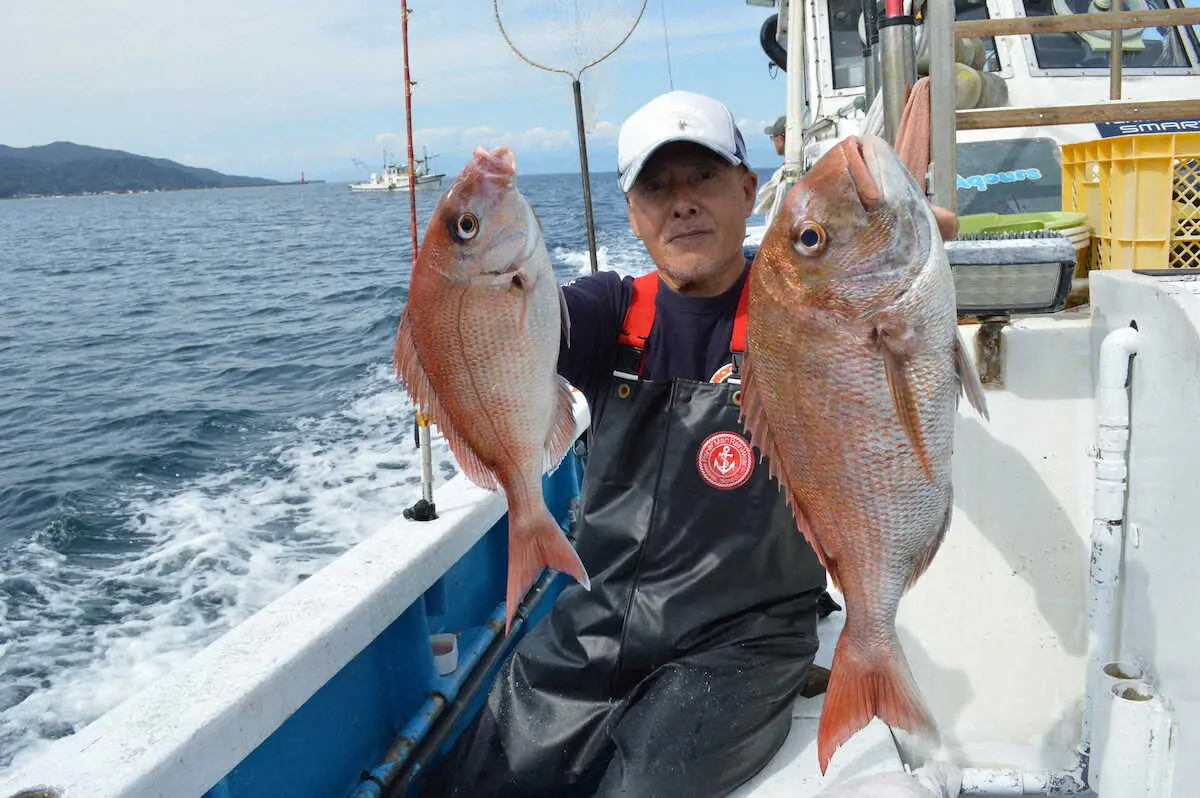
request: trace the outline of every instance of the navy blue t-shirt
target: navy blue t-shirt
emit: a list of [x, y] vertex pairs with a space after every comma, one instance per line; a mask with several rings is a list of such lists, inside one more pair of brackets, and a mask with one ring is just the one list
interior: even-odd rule
[[[731, 362], [730, 347], [734, 317], [746, 274], [727, 291], [715, 297], [689, 297], [677, 293], [661, 283], [657, 292], [655, 321], [647, 343], [642, 378], [652, 380], [684, 379], [708, 382], [721, 367]], [[633, 278], [620, 276], [612, 272], [601, 272], [582, 277], [563, 287], [571, 322], [570, 346], [565, 340], [559, 350], [558, 372], [583, 392], [593, 408], [597, 394], [606, 387], [615, 366], [624, 317], [633, 293]]]

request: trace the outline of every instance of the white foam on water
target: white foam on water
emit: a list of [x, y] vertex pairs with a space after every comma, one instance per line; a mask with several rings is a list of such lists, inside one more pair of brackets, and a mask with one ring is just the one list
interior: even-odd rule
[[[597, 265], [600, 270], [614, 271], [623, 276], [637, 276], [653, 269], [653, 263], [639, 241], [631, 237], [629, 241], [619, 240], [612, 244], [599, 245], [597, 249]], [[559, 246], [554, 248], [551, 260], [556, 264], [573, 268], [579, 274], [589, 274], [591, 270], [589, 254], [586, 249], [571, 249]]]
[[[261, 455], [195, 480], [170, 494], [126, 496], [128, 535], [142, 542], [140, 551], [89, 564], [71, 563], [65, 556], [34, 541], [12, 561], [39, 596], [37, 611], [15, 619], [0, 602], [0, 631], [9, 631], [0, 647], [0, 673], [20, 664], [19, 690], [30, 694], [0, 713], [0, 763], [17, 766], [35, 756], [52, 739], [82, 727], [166, 673], [402, 512], [419, 498], [419, 464], [413, 441], [414, 408], [386, 365], [379, 364], [339, 409], [322, 417], [301, 419]], [[457, 472], [445, 442], [434, 439], [435, 479], [440, 483]]]

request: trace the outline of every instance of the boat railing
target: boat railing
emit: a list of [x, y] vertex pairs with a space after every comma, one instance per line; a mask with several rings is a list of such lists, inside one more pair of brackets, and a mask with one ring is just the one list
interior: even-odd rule
[[930, 51], [931, 129], [930, 153], [933, 166], [933, 199], [938, 204], [956, 211], [955, 147], [957, 130], [971, 130], [1139, 120], [1153, 120], [1200, 116], [1200, 99], [1122, 100], [1122, 37], [1114, 34], [1109, 63], [1110, 91], [1108, 101], [1089, 104], [956, 110], [954, 63], [954, 39], [994, 36], [1017, 36], [1052, 33], [1118, 30], [1151, 26], [1179, 28], [1200, 23], [1200, 8], [1120, 11], [1120, 3], [1114, 3], [1111, 11], [1048, 17], [1023, 17], [955, 22], [954, 0], [930, 0], [926, 22]]

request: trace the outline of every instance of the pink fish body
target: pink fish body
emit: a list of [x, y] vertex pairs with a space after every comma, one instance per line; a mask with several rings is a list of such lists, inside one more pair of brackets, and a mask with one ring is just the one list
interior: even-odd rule
[[744, 412], [747, 427], [788, 497], [800, 527], [846, 599], [846, 623], [835, 652], [818, 738], [818, 757], [823, 773], [837, 748], [875, 716], [894, 726], [933, 736], [937, 731], [908, 667], [896, 633], [895, 620], [901, 596], [930, 564], [946, 532], [952, 508], [951, 457], [957, 401], [964, 387], [973, 404], [985, 414], [982, 387], [957, 333], [955, 290], [935, 218], [924, 196], [890, 147], [880, 139], [850, 137], [823, 156], [790, 192], [766, 235], [751, 272]]
[[570, 574], [586, 586], [589, 579], [576, 553], [545, 506], [541, 488], [543, 471], [559, 462], [574, 438], [573, 400], [569, 385], [556, 374], [556, 361], [566, 313], [537, 218], [516, 187], [515, 158], [506, 147], [489, 152], [480, 148], [435, 208], [413, 268], [408, 303], [401, 317], [395, 352], [396, 373], [418, 406], [439, 426], [463, 472], [480, 487], [505, 490], [509, 511], [509, 556], [506, 628], [521, 598], [546, 565]]

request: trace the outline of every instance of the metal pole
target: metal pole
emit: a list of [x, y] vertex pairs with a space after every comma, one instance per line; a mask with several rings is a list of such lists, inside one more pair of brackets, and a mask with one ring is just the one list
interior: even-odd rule
[[572, 77], [572, 87], [574, 99], [580, 162], [582, 174], [582, 180], [590, 264], [592, 273], [598, 272], [597, 250], [592, 206], [590, 186], [590, 181], [581, 94], [581, 85], [578, 77]]
[[954, 22], [955, 8], [953, 0], [928, 0], [925, 23], [928, 38], [930, 59], [931, 133], [932, 198], [935, 205], [957, 212], [956, 150], [956, 90], [954, 44]]
[[890, 16], [880, 21], [880, 46], [882, 50], [882, 82], [884, 129], [886, 140], [894, 146], [907, 99], [916, 78], [916, 63], [914, 45], [914, 30], [915, 20], [910, 16]]
[[[1113, 29], [1111, 33], [1110, 48], [1110, 100], [1121, 100], [1122, 90], [1123, 31], [1119, 29]], [[1110, 0], [1111, 5], [1110, 13], [1119, 13], [1121, 9], [1120, 0]]]
[[786, 21], [787, 51], [787, 76], [785, 162], [789, 168], [786, 173], [789, 178], [799, 178], [803, 169], [803, 124], [806, 93], [806, 80], [804, 56], [804, 3], [800, 0], [789, 0]]

